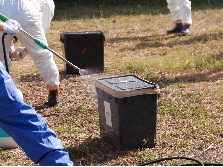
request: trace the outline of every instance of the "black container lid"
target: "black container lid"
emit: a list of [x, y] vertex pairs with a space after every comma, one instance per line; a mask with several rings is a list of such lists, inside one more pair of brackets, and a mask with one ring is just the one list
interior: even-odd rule
[[150, 82], [144, 80], [134, 75], [124, 75], [126, 76], [121, 76], [106, 78], [97, 79], [96, 83], [96, 87], [97, 87], [112, 95], [116, 97], [126, 97], [139, 95], [146, 94], [155, 94], [159, 93], [159, 89], [157, 84]]

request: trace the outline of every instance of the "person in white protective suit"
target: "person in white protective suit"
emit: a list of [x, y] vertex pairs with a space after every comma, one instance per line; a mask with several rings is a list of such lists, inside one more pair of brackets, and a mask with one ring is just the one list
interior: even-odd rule
[[[52, 1], [48, 1], [52, 3], [46, 3], [46, 0], [0, 0], [0, 10], [2, 14], [11, 19], [16, 20], [20, 24], [22, 29], [33, 36], [35, 38], [41, 41], [46, 44], [47, 44], [45, 33], [49, 29], [50, 23], [51, 18], [52, 20], [54, 9], [54, 4]], [[48, 100], [47, 104], [50, 106], [54, 106], [58, 103], [59, 97], [59, 72], [55, 62], [53, 58], [53, 54], [48, 50], [42, 48], [35, 43], [34, 40], [29, 37], [20, 31], [16, 36], [20, 42], [24, 45], [32, 59], [44, 82], [48, 91], [49, 91], [48, 96]], [[12, 36], [8, 35], [4, 39], [7, 56], [8, 65], [10, 68], [12, 63], [9, 57], [9, 53], [12, 40]], [[0, 61], [4, 63], [4, 56], [0, 54]], [[2, 51], [2, 44], [0, 44], [0, 48]], [[43, 23], [42, 20], [48, 20]], [[47, 13], [47, 15], [43, 15]], [[2, 36], [1, 32], [0, 36]]]
[[[6, 133], [12, 137], [19, 146], [23, 149], [26, 154], [33, 162], [42, 166], [73, 166], [73, 163], [70, 159], [68, 152], [62, 150], [63, 148], [62, 143], [57, 137], [54, 131], [50, 129], [44, 119], [41, 115], [37, 114], [34, 108], [24, 102], [21, 96], [12, 79], [1, 62], [0, 63], [0, 122], [0, 126]], [[4, 23], [0, 22], [0, 31], [9, 34], [8, 36], [13, 36], [19, 33], [20, 26], [18, 22], [10, 19]]]
[[167, 34], [171, 34], [178, 33], [183, 36], [187, 35], [191, 33], [190, 29], [190, 25], [192, 25], [191, 8], [191, 1], [187, 0], [166, 0], [168, 4], [167, 6], [171, 13], [173, 22], [175, 25], [171, 30], [167, 30]]

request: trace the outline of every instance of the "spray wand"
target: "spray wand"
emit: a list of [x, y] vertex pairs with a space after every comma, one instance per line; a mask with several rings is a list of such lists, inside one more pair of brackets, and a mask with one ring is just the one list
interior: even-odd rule
[[[47, 44], [44, 43], [38, 39], [34, 37], [21, 28], [20, 29], [21, 33], [22, 32], [29, 37], [34, 40], [35, 43], [42, 48], [45, 49], [49, 50], [51, 52], [64, 61], [68, 64], [75, 69], [79, 70], [80, 75], [86, 75], [87, 73], [87, 71], [82, 69], [81, 69], [75, 65], [71, 63], [71, 62], [67, 60], [63, 57], [61, 56], [56, 52], [50, 48], [49, 48]], [[8, 18], [1, 13], [0, 14], [0, 19], [4, 22], [8, 20]]]

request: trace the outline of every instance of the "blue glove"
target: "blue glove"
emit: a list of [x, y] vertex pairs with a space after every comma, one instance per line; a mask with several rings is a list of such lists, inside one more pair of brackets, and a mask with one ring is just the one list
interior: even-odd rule
[[20, 25], [17, 21], [10, 19], [6, 21], [7, 22], [2, 23], [5, 28], [3, 31], [3, 33], [6, 33], [10, 35], [14, 36], [18, 34], [20, 30]]

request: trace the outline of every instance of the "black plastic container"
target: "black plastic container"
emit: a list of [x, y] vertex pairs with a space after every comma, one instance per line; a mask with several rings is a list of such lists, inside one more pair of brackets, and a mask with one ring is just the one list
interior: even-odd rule
[[133, 75], [122, 76], [98, 79], [95, 84], [98, 98], [99, 124], [100, 126], [100, 136], [113, 146], [120, 150], [128, 150], [142, 148], [153, 147], [155, 146], [156, 130], [157, 108], [159, 89], [158, 85], [141, 79]]
[[[80, 68], [80, 69], [84, 69], [87, 70], [87, 74], [100, 73], [104, 71], [104, 42], [105, 38], [103, 32], [99, 31], [86, 31], [84, 32], [64, 32], [60, 34], [60, 39], [62, 43], [62, 48], [64, 57], [73, 64]], [[65, 64], [65, 69], [67, 74], [79, 74], [79, 70], [77, 70], [72, 67], [68, 64]]]

